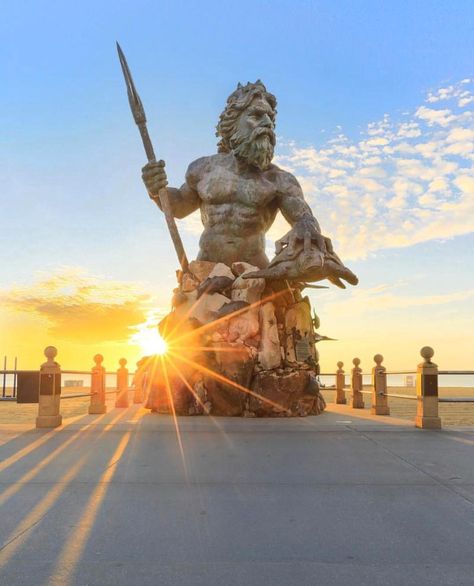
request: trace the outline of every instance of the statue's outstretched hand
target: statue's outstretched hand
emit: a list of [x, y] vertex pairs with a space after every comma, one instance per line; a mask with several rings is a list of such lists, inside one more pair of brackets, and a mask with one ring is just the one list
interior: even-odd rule
[[275, 242], [275, 252], [277, 255], [286, 247], [286, 257], [293, 258], [300, 252], [301, 248], [298, 243], [303, 241], [303, 247], [305, 251], [310, 251], [313, 242], [316, 246], [323, 254], [327, 251], [326, 244], [327, 238], [323, 237], [318, 228], [312, 216], [304, 216], [294, 224], [291, 230], [281, 238]]
[[345, 284], [340, 280], [343, 279], [352, 285], [358, 285], [358, 278], [351, 270], [344, 266], [339, 259], [335, 260], [332, 254], [326, 258], [324, 266], [325, 278], [338, 287], [344, 289], [346, 288]]
[[161, 159], [160, 161], [149, 163], [142, 168], [142, 178], [149, 194], [150, 198], [154, 199], [158, 198], [160, 189], [167, 187], [167, 178], [165, 170], [165, 162]]
[[321, 279], [327, 279], [337, 287], [345, 289], [345, 285], [341, 279], [342, 279], [352, 285], [358, 285], [358, 278], [352, 271], [345, 266], [339, 257], [335, 252], [330, 237], [322, 236], [324, 243], [324, 248], [318, 245], [319, 250], [324, 251], [324, 263], [321, 270]]

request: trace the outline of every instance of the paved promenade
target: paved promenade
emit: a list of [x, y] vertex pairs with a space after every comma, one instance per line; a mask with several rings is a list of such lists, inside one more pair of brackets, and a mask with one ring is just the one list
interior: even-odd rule
[[104, 416], [86, 416], [67, 420], [60, 430], [36, 431], [29, 425], [0, 425], [0, 584], [19, 585], [192, 585], [385, 585], [474, 585], [474, 429], [451, 428], [437, 432], [415, 430], [408, 421], [359, 414], [344, 406], [332, 406], [321, 417], [285, 420], [180, 418], [178, 437], [171, 418], [149, 414], [143, 409], [112, 410]]

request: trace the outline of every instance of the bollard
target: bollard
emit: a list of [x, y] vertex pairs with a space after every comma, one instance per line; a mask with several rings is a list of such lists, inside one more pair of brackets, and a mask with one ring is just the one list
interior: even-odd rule
[[346, 404], [347, 402], [345, 394], [345, 376], [343, 368], [342, 370], [343, 365], [342, 361], [337, 362], [338, 369], [336, 373], [336, 404]]
[[117, 371], [117, 396], [115, 404], [115, 408], [126, 408], [129, 406], [128, 395], [128, 369], [124, 367], [127, 363], [127, 361], [124, 357], [119, 360], [120, 367]]
[[137, 368], [134, 375], [132, 384], [134, 388], [133, 403], [135, 404], [139, 404], [143, 403], [144, 399], [144, 394], [143, 389], [145, 382], [146, 375], [146, 371], [143, 367], [143, 362], [142, 360], [136, 363]]
[[386, 368], [382, 364], [384, 357], [380, 354], [376, 354], [373, 359], [375, 360], [376, 366], [372, 368], [372, 400], [371, 413], [377, 415], [390, 415], [390, 412], [388, 404], [388, 397], [384, 395], [387, 391], [387, 385]]
[[39, 379], [39, 390], [38, 413], [36, 420], [36, 428], [52, 428], [60, 426], [62, 422], [62, 417], [60, 413], [61, 377], [61, 372], [60, 365], [54, 359], [57, 354], [57, 350], [54, 346], [49, 346], [44, 349], [44, 354], [47, 359], [47, 361], [41, 365]]
[[102, 366], [103, 358], [102, 354], [96, 354], [93, 359], [96, 365], [92, 368], [91, 375], [91, 401], [88, 409], [89, 414], [103, 414], [107, 412], [107, 408], [105, 400], [105, 368]]
[[430, 347], [426, 346], [419, 351], [425, 362], [418, 364], [417, 371], [416, 389], [417, 399], [417, 412], [415, 422], [415, 427], [426, 429], [441, 429], [441, 420], [438, 415], [438, 367], [431, 360], [434, 354], [434, 350]]
[[354, 358], [353, 361], [354, 367], [351, 372], [352, 407], [358, 409], [363, 409], [365, 405], [364, 406], [363, 396], [361, 392], [363, 387], [362, 370], [359, 365], [360, 365], [360, 358]]

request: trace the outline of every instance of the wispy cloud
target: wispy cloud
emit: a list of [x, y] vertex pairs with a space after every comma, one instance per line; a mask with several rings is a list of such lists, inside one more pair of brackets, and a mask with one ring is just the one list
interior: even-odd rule
[[16, 312], [26, 312], [38, 319], [45, 320], [50, 334], [56, 337], [81, 343], [118, 342], [126, 340], [131, 335], [132, 327], [145, 321], [150, 308], [150, 294], [144, 293], [139, 284], [121, 282], [91, 275], [81, 269], [64, 267], [51, 275], [41, 275], [36, 282], [27, 287], [13, 287], [8, 290], [0, 290], [0, 301], [4, 307]]
[[421, 307], [437, 306], [457, 304], [474, 300], [474, 293], [473, 289], [449, 292], [444, 294], [428, 295], [412, 295], [400, 293], [403, 283], [394, 284], [384, 284], [371, 288], [364, 288], [358, 287], [347, 291], [346, 295], [337, 299], [331, 298], [331, 302], [326, 305], [323, 298], [320, 303], [326, 314], [338, 315], [338, 318], [347, 317], [353, 318], [359, 315], [370, 314], [372, 317], [380, 313], [385, 314], [393, 310]]
[[[297, 176], [309, 201], [325, 232], [333, 238], [341, 255], [346, 259], [363, 258], [372, 252], [382, 249], [408, 246], [433, 239], [445, 239], [474, 231], [474, 112], [468, 107], [474, 100], [472, 92], [473, 80], [465, 79], [458, 83], [429, 93], [424, 103], [395, 122], [389, 115], [371, 124], [362, 132], [359, 140], [352, 140], [340, 132], [319, 149], [312, 145], [302, 146], [290, 141], [281, 145], [277, 163]], [[268, 235], [274, 239], [280, 237], [287, 226], [280, 218]]]

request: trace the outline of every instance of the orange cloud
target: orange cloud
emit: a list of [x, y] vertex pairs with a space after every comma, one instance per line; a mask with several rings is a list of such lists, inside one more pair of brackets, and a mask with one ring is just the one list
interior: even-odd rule
[[145, 321], [150, 307], [151, 296], [141, 290], [138, 284], [125, 283], [87, 274], [80, 269], [66, 267], [49, 276], [41, 277], [29, 287], [14, 287], [5, 291], [0, 291], [0, 300], [4, 306], [14, 312], [27, 313], [47, 322], [48, 333], [57, 338], [84, 344], [107, 342], [122, 342], [130, 337], [132, 328]]

